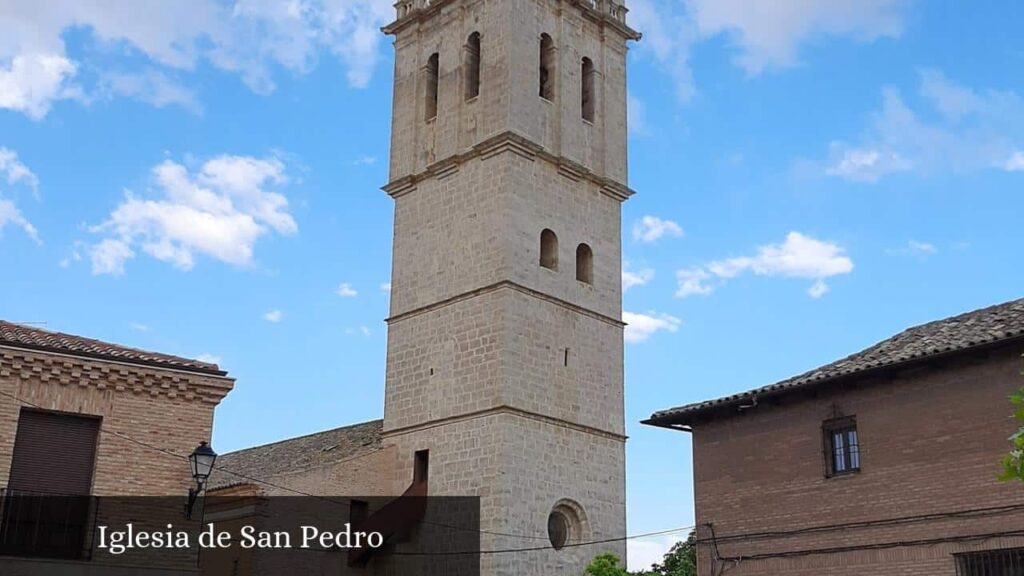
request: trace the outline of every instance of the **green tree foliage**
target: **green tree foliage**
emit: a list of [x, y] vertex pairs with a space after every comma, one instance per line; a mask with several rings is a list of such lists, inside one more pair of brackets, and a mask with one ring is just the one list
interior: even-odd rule
[[626, 569], [620, 566], [620, 559], [612, 553], [606, 553], [596, 557], [586, 569], [586, 574], [590, 576], [630, 576]]
[[653, 565], [649, 570], [630, 573], [620, 565], [620, 559], [613, 554], [603, 554], [595, 558], [585, 571], [588, 576], [697, 576], [696, 561], [696, 532], [691, 532], [687, 540], [676, 543], [664, 557], [661, 563]]
[[661, 563], [653, 565], [650, 570], [637, 573], [635, 576], [697, 576], [696, 556], [697, 552], [696, 533], [692, 531], [686, 540], [676, 543], [664, 557]]
[[1014, 415], [1017, 420], [1021, 423], [1021, 428], [1009, 438], [1013, 446], [1010, 453], [1003, 460], [1004, 472], [1001, 478], [1006, 481], [1017, 480], [1024, 481], [1024, 388], [1014, 394], [1009, 398], [1016, 408]]

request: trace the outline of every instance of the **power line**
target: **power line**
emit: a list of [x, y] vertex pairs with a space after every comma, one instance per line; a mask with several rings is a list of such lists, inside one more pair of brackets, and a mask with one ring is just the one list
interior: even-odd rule
[[1024, 504], [1014, 504], [1001, 506], [932, 513], [917, 515], [813, 526], [790, 530], [771, 531], [729, 534], [712, 538], [702, 538], [697, 540], [698, 543], [706, 543], [714, 541], [724, 543], [740, 540], [744, 541], [764, 539], [777, 539], [813, 533], [862, 528], [869, 528], [899, 524], [931, 521], [966, 517], [995, 515], [1017, 511], [1024, 510]]
[[[534, 547], [507, 549], [440, 552], [394, 552], [390, 555], [403, 556], [443, 556], [466, 555], [489, 555], [538, 551], [549, 551], [553, 549], [550, 545], [540, 547]], [[588, 546], [620, 542], [693, 530], [696, 526], [688, 526], [660, 531], [620, 537], [566, 544], [561, 548], [567, 548]]]
[[904, 547], [929, 546], [946, 543], [969, 542], [1005, 537], [1024, 536], [1024, 530], [1015, 530], [1013, 531], [997, 532], [935, 538], [867, 544], [798, 550], [729, 557], [719, 557], [720, 561], [732, 562], [808, 556], [812, 555], [833, 554], [855, 551], [888, 549]]
[[[215, 465], [213, 469], [247, 480], [302, 496], [310, 497], [341, 505], [348, 504], [348, 501], [342, 501], [324, 496], [309, 493]], [[158, 452], [168, 456], [188, 461], [188, 456], [139, 440], [114, 430], [109, 430], [101, 427], [101, 432], [109, 434], [138, 445]], [[491, 535], [530, 539], [548, 539], [544, 537], [487, 531], [482, 529], [468, 528], [431, 522], [424, 520], [425, 523], [453, 529], [482, 533]], [[18, 402], [31, 407], [44, 410], [47, 408], [0, 390], [0, 394], [11, 398]]]
[[[718, 538], [695, 539], [695, 543], [713, 543], [778, 538], [809, 533], [864, 527], [869, 527], [970, 516], [999, 514], [1024, 509], [1022, 504], [910, 516], [809, 527], [795, 530], [726, 535]], [[743, 561], [785, 557], [816, 555], [854, 551], [930, 545], [953, 542], [985, 540], [994, 538], [1024, 535], [1024, 530], [939, 538], [778, 552], [732, 557], [718, 557], [723, 561]], [[469, 551], [392, 553], [396, 555], [425, 556], [442, 556], [476, 554], [491, 555], [552, 550], [550, 546], [531, 547]], [[690, 531], [696, 527], [688, 526], [659, 531], [598, 540], [569, 543], [562, 548], [571, 548], [613, 543]], [[306, 492], [215, 465], [216, 470], [247, 480], [303, 496], [315, 498], [337, 504], [349, 503]], [[125, 434], [101, 427], [101, 431], [168, 456], [188, 461], [188, 456], [139, 440]], [[423, 520], [423, 523], [453, 529], [506, 537], [543, 540], [548, 538], [529, 535], [497, 532], [436, 523]], [[47, 408], [0, 390], [0, 395], [6, 396], [24, 405], [39, 409]]]
[[[315, 498], [336, 504], [348, 504], [348, 502], [306, 492], [215, 465], [213, 469], [247, 480], [302, 496]], [[515, 538], [541, 540], [548, 540], [548, 537], [520, 534], [506, 533], [475, 528], [470, 528], [444, 524], [421, 519], [423, 523], [452, 529], [491, 535]], [[188, 456], [139, 440], [114, 430], [108, 430], [101, 427], [101, 432], [109, 434], [138, 445], [158, 452], [168, 456], [188, 461]], [[0, 390], [0, 395], [4, 395], [24, 405], [44, 410], [47, 408]], [[671, 530], [667, 532], [676, 532], [692, 528], [692, 527]], [[537, 549], [550, 549], [545, 546]], [[640, 535], [641, 538], [647, 535]]]

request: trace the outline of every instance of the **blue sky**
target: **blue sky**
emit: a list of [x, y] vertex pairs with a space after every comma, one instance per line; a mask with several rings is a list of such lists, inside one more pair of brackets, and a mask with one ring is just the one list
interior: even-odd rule
[[[1024, 40], [1017, 30], [1024, 6], [1011, 0], [966, 4], [949, 0], [632, 0], [632, 24], [647, 35], [630, 53], [630, 185], [639, 193], [624, 206], [625, 309], [631, 325], [626, 346], [629, 530], [636, 533], [692, 524], [689, 439], [684, 435], [638, 425], [650, 411], [763, 385], [850, 353], [911, 325], [1021, 296], [1024, 195]], [[0, 6], [0, 317], [175, 354], [217, 359], [239, 382], [218, 411], [214, 447], [225, 451], [381, 416], [391, 233], [391, 201], [384, 193], [389, 138], [391, 47], [375, 29], [391, 17], [390, 0], [315, 1], [189, 0], [137, 11], [129, 2], [84, 3], [53, 0]], [[636, 541], [632, 565], [656, 555], [668, 541]]]

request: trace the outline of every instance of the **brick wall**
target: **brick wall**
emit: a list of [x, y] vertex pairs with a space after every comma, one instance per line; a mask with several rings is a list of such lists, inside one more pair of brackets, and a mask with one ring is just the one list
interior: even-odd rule
[[[1009, 448], [1007, 440], [1013, 429], [1007, 395], [1022, 384], [1019, 346], [985, 354], [973, 355], [854, 384], [844, 384], [840, 389], [768, 404], [693, 426], [696, 513], [700, 531], [700, 574], [712, 574], [711, 522], [721, 557], [736, 557], [792, 551], [926, 540], [1024, 529], [1024, 492], [1019, 485], [998, 483], [999, 461]], [[786, 574], [790, 575], [847, 574], [926, 575], [956, 574], [952, 553], [1024, 545], [1024, 537], [917, 546], [891, 547], [795, 557], [745, 561], [725, 564], [730, 576]], [[861, 473], [825, 479], [822, 422], [838, 412], [856, 417], [861, 453]], [[729, 539], [730, 535], [798, 530], [810, 527], [1007, 506], [1021, 506], [1013, 511], [840, 530], [821, 531], [785, 537]]]
[[102, 418], [91, 493], [102, 496], [139, 496], [184, 495], [193, 483], [188, 462], [125, 438], [139, 441], [179, 455], [188, 455], [199, 443], [210, 440], [215, 407], [232, 388], [234, 379], [189, 372], [0, 347], [0, 389], [6, 394], [0, 397], [0, 487], [7, 484], [21, 404], [7, 395], [14, 396], [43, 409]]

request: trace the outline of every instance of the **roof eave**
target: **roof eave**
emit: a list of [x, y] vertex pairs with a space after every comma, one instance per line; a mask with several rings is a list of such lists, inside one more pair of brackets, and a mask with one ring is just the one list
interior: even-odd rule
[[692, 432], [692, 427], [701, 421], [706, 421], [717, 413], [723, 413], [727, 417], [734, 417], [743, 413], [735, 411], [752, 399], [763, 399], [789, 396], [828, 386], [847, 382], [867, 379], [888, 373], [906, 369], [949, 358], [986, 351], [1024, 341], [1024, 334], [1017, 334], [1010, 337], [969, 346], [911, 358], [858, 371], [829, 377], [775, 390], [768, 389], [770, 386], [744, 392], [708, 403], [701, 403], [689, 410], [685, 406], [663, 410], [654, 413], [640, 424]]
[[22, 342], [0, 341], [0, 347], [53, 354], [70, 357], [104, 361], [122, 364], [146, 367], [156, 369], [183, 372], [226, 379], [234, 381], [225, 370], [195, 366], [176, 364], [160, 361], [126, 357], [112, 354], [100, 353], [77, 350], [71, 350], [55, 347]]

